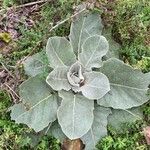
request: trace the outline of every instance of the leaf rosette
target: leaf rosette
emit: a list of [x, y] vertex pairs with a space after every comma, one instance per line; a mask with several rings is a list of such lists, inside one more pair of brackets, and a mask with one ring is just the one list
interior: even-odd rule
[[[71, 25], [69, 39], [68, 41], [65, 37], [54, 36], [49, 38], [46, 47], [46, 54], [48, 63], [45, 63], [45, 57], [43, 60], [40, 53], [36, 54], [26, 60], [24, 64], [26, 74], [32, 76], [20, 86], [20, 95], [22, 103], [14, 105], [11, 109], [11, 118], [17, 122], [26, 124], [37, 132], [42, 130], [49, 125], [49, 129], [48, 133], [52, 134], [62, 141], [65, 138], [74, 139], [81, 138], [86, 145], [85, 150], [91, 150], [95, 149], [95, 146], [99, 139], [107, 135], [107, 124], [114, 125], [119, 129], [119, 125], [123, 122], [136, 120], [142, 117], [137, 117], [140, 113], [138, 107], [145, 103], [149, 100], [148, 91], [148, 86], [150, 83], [150, 73], [143, 73], [139, 70], [137, 70], [117, 59], [118, 55], [117, 51], [120, 47], [109, 35], [110, 48], [106, 38], [103, 36], [101, 19], [97, 13], [88, 13], [85, 11], [76, 16]], [[52, 68], [45, 80], [42, 73], [50, 69], [49, 66]], [[107, 38], [110, 33], [106, 30], [104, 32]], [[123, 117], [119, 117], [120, 114]]]
[[86, 71], [86, 70], [82, 65], [81, 63], [77, 61], [70, 67], [59, 67], [53, 70], [48, 76], [46, 80], [49, 85], [55, 90], [67, 90], [67, 91], [71, 89], [76, 93], [78, 92], [82, 92], [82, 93], [86, 98], [91, 99], [99, 99], [103, 97], [110, 89], [109, 81], [107, 77], [103, 74], [99, 72], [90, 71]]

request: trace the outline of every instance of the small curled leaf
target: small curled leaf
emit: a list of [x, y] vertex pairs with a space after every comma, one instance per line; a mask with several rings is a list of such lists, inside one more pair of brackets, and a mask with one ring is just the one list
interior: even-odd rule
[[80, 63], [78, 62], [77, 62], [73, 64], [70, 68], [67, 74], [67, 77], [69, 82], [72, 86], [79, 87], [81, 86], [82, 82], [84, 82], [83, 69]]

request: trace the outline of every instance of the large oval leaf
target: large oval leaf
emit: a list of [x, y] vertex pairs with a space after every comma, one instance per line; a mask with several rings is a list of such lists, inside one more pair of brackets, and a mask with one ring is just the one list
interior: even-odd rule
[[83, 74], [85, 77], [85, 81], [84, 85], [80, 87], [79, 91], [82, 91], [82, 94], [89, 99], [97, 99], [102, 98], [109, 90], [110, 92], [110, 86], [108, 78], [103, 74], [99, 72], [94, 72], [95, 71], [91, 72], [87, 72]]
[[94, 120], [91, 128], [88, 132], [88, 133], [84, 135], [81, 139], [84, 143], [85, 145], [85, 150], [93, 150], [97, 149], [95, 147], [98, 141], [102, 138], [107, 135], [107, 117], [108, 117], [110, 113], [111, 115], [111, 110], [109, 108], [99, 107], [101, 106], [96, 106], [94, 110]]
[[104, 55], [108, 52], [109, 46], [108, 42], [105, 37], [99, 35], [95, 35], [93, 36], [92, 36], [88, 38], [87, 39], [83, 44], [82, 47], [82, 51], [79, 55], [79, 60], [83, 65], [85, 68], [86, 69], [90, 70], [92, 68], [97, 68], [101, 67], [102, 63], [102, 60], [101, 60]]
[[53, 68], [63, 66], [69, 66], [75, 62], [76, 61], [75, 56], [73, 52], [73, 51], [72, 47], [67, 39], [63, 37], [59, 37], [55, 36], [56, 37], [50, 37], [48, 40], [46, 48], [46, 52], [48, 57], [49, 63], [50, 61], [50, 66]]
[[103, 26], [101, 22], [101, 18], [100, 18], [99, 14], [95, 13], [88, 13], [88, 15], [84, 14], [86, 13], [84, 12], [76, 16], [74, 20], [71, 25], [70, 33], [69, 38], [71, 43], [73, 47], [73, 49], [75, 53], [77, 56], [78, 58], [78, 56], [81, 51], [81, 46], [86, 39], [90, 36], [97, 34], [99, 34], [100, 35], [102, 31]]
[[48, 71], [49, 68], [48, 67], [47, 58], [45, 54], [46, 53], [41, 52], [39, 53], [38, 53], [34, 55], [29, 57], [23, 62], [25, 73], [30, 76], [37, 76], [35, 75], [40, 74]]
[[63, 89], [68, 91], [69, 90], [71, 89], [71, 86], [68, 81], [67, 76], [68, 67], [57, 67], [59, 68], [55, 68], [47, 77], [46, 81], [53, 89], [58, 91]]
[[52, 91], [47, 85], [44, 79], [43, 79], [39, 76], [35, 76], [25, 81], [20, 87], [20, 96], [22, 101], [23, 102], [19, 104], [15, 104], [11, 109], [11, 119], [16, 121], [18, 123], [23, 123], [34, 129], [37, 133], [38, 132], [44, 129], [49, 123], [54, 121], [56, 118], [57, 106], [58, 108], [57, 101], [57, 95], [55, 95], [51, 93]]
[[58, 121], [65, 135], [70, 139], [76, 139], [81, 137], [88, 132], [92, 125], [94, 117], [93, 114], [94, 105], [94, 101], [90, 101], [86, 98], [81, 95], [77, 94], [74, 95], [74, 94], [70, 92], [60, 91], [59, 94], [60, 97], [62, 97], [62, 101], [61, 105], [58, 110], [57, 117], [58, 115]]
[[117, 109], [128, 109], [134, 107], [140, 106], [141, 105], [149, 100], [148, 95], [147, 97], [148, 86], [150, 83], [150, 75], [146, 74], [143, 74], [140, 70], [136, 70], [133, 68], [125, 64], [121, 61], [117, 59], [113, 58], [105, 62], [102, 68], [101, 67], [101, 72], [105, 74], [108, 78], [110, 82], [111, 87], [111, 91], [104, 96], [103, 98], [98, 100], [98, 104], [99, 104], [106, 107], [111, 107]]

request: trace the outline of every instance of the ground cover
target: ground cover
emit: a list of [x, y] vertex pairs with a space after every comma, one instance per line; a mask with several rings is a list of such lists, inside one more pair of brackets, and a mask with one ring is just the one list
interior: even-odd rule
[[[13, 103], [19, 101], [17, 94], [18, 86], [21, 83], [28, 77], [24, 74], [22, 62], [25, 58], [37, 52], [39, 52], [45, 49], [46, 42], [48, 37], [53, 35], [66, 36], [69, 34], [70, 19], [59, 27], [50, 32], [51, 28], [74, 13], [76, 6], [82, 2], [80, 1], [72, 1], [59, 0], [32, 5], [27, 7], [16, 8], [1, 12], [0, 32], [0, 60], [1, 64], [0, 71], [1, 82], [0, 103], [0, 126], [0, 149], [34, 149], [35, 144], [37, 149], [50, 149], [54, 150], [60, 149], [60, 142], [56, 139], [49, 135], [38, 134], [39, 138], [33, 141], [31, 137], [37, 138], [37, 135], [32, 130], [23, 125], [18, 125], [11, 121], [10, 120], [8, 109]], [[105, 28], [109, 28], [113, 38], [122, 46], [119, 50], [120, 58], [125, 62], [131, 64], [134, 68], [139, 68], [146, 72], [150, 71], [150, 43], [149, 39], [150, 27], [149, 29], [150, 21], [150, 5], [148, 0], [122, 0], [114, 1], [104, 0], [94, 1], [90, 0], [86, 2], [93, 11], [97, 11], [101, 14]], [[111, 127], [109, 127], [109, 135], [103, 138], [97, 145], [97, 149], [109, 150], [113, 149], [118, 150], [136, 150], [134, 149], [146, 150], [149, 148], [146, 142], [143, 132], [143, 128], [149, 125], [150, 121], [149, 117], [150, 115], [150, 111], [149, 102], [141, 108], [143, 112], [144, 116], [143, 120], [138, 121], [133, 124], [128, 123], [124, 124], [124, 130], [122, 133], [118, 133]], [[5, 0], [1, 4], [1, 9], [10, 7], [13, 5], [21, 6], [24, 2], [23, 1]], [[29, 0], [24, 3], [29, 3]], [[34, 141], [40, 141], [37, 143]]]

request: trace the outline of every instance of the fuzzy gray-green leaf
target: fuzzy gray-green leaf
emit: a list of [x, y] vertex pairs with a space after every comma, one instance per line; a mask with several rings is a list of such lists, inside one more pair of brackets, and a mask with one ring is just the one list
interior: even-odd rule
[[54, 36], [55, 37], [50, 37], [48, 40], [46, 48], [46, 52], [48, 57], [48, 61], [49, 61], [51, 67], [54, 68], [64, 66], [62, 67], [66, 66], [69, 66], [75, 62], [76, 61], [75, 54], [74, 55], [72, 47], [69, 41], [64, 37], [60, 37]]
[[94, 101], [91, 101], [79, 94], [75, 94], [75, 95], [71, 92], [60, 91], [59, 94], [60, 97], [62, 97], [62, 101], [61, 105], [58, 110], [57, 117], [58, 115], [58, 121], [65, 135], [70, 139], [76, 139], [81, 137], [88, 132], [92, 125], [94, 117], [93, 114], [94, 105]]
[[56, 68], [51, 72], [50, 73], [47, 77], [46, 82], [55, 90], [59, 91], [63, 89], [68, 91], [69, 90], [71, 89], [71, 86], [68, 81], [67, 76], [68, 67], [60, 67]]
[[87, 40], [83, 43], [82, 47], [82, 51], [79, 55], [79, 61], [81, 62], [85, 69], [90, 70], [93, 68], [98, 68], [102, 66], [102, 60], [101, 60], [104, 55], [108, 52], [109, 47], [108, 42], [104, 36], [97, 35], [93, 35], [95, 36], [92, 36], [86, 39]]
[[148, 95], [147, 97], [148, 86], [150, 83], [150, 75], [142, 73], [140, 70], [137, 70], [128, 65], [125, 64], [121, 61], [115, 58], [113, 58], [108, 60], [107, 60], [102, 67], [100, 71], [105, 74], [108, 78], [110, 82], [111, 90], [110, 92], [106, 94], [103, 98], [98, 100], [98, 104], [107, 107], [111, 107], [115, 109], [128, 109], [130, 108], [139, 106], [143, 104], [149, 100]]
[[97, 149], [95, 147], [98, 141], [102, 138], [107, 135], [107, 118], [110, 113], [111, 115], [111, 110], [109, 108], [99, 107], [101, 106], [96, 106], [94, 110], [94, 119], [93, 124], [91, 128], [88, 132], [88, 133], [84, 135], [81, 139], [84, 143], [85, 145], [85, 150], [93, 150]]
[[23, 123], [27, 125], [31, 128], [32, 128], [37, 132], [41, 131], [42, 130], [51, 122], [55, 121], [56, 117], [57, 107], [58, 107], [57, 100], [57, 95], [53, 94], [52, 95], [52, 90], [49, 88], [44, 79], [39, 76], [35, 76], [35, 77], [30, 78], [23, 83], [20, 87], [20, 96], [22, 101], [23, 102], [19, 104], [15, 104], [11, 109], [11, 119], [16, 121], [16, 123]]
[[85, 76], [85, 80], [84, 85], [80, 87], [79, 91], [81, 91], [84, 96], [89, 99], [98, 99], [103, 97], [106, 93], [110, 91], [110, 86], [108, 78], [102, 73], [98, 72], [97, 72], [91, 71], [93, 72], [87, 72], [83, 74]]
[[38, 53], [34, 55], [29, 57], [23, 62], [25, 73], [30, 76], [37, 76], [35, 75], [39, 74], [43, 73], [47, 71], [48, 67], [47, 59], [44, 53], [43, 52], [39, 52], [41, 53]]
[[102, 31], [103, 26], [101, 22], [101, 20], [99, 14], [95, 13], [88, 13], [88, 15], [84, 12], [76, 16], [74, 20], [71, 25], [70, 33], [69, 38], [71, 43], [73, 47], [73, 49], [74, 51], [77, 56], [78, 58], [78, 56], [81, 51], [81, 47], [84, 42], [88, 37], [93, 35], [98, 34], [100, 35]]

